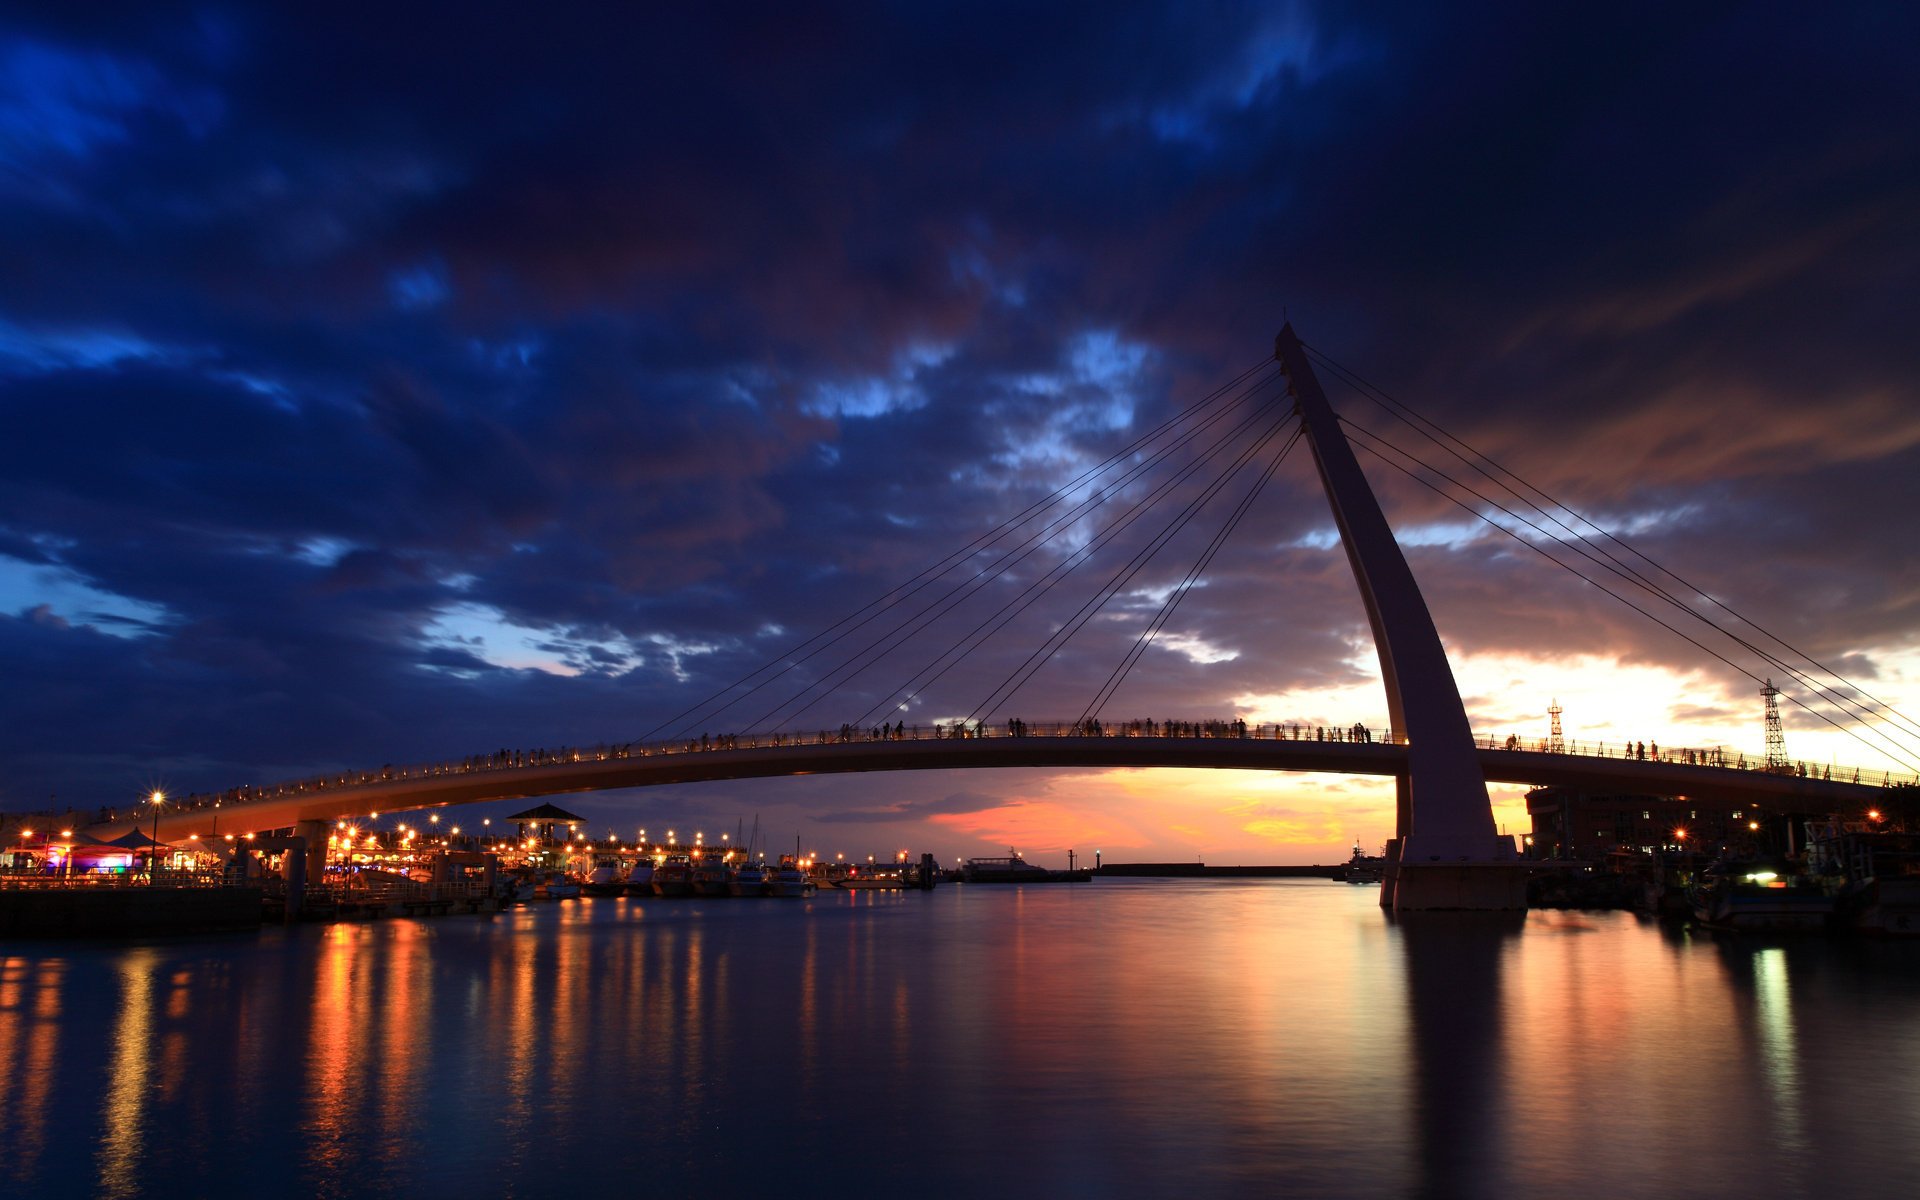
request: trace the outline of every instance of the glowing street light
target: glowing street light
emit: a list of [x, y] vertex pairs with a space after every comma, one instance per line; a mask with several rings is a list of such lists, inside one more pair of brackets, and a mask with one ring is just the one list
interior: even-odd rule
[[149, 851], [149, 884], [153, 887], [157, 882], [158, 844], [157, 834], [159, 817], [165, 800], [164, 793], [156, 788], [149, 796], [149, 800], [153, 807], [154, 815], [152, 842]]

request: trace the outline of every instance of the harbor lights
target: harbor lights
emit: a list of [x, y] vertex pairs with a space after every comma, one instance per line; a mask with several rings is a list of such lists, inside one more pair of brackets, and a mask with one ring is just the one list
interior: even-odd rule
[[151, 887], [157, 883], [158, 846], [157, 830], [160, 814], [166, 798], [161, 790], [155, 789], [148, 798], [153, 808], [154, 818], [152, 840], [149, 850], [149, 883]]
[[65, 878], [70, 879], [71, 875], [71, 840], [73, 835], [71, 829], [62, 829], [61, 834], [63, 841], [62, 848], [62, 873]]
[[1876, 808], [1870, 809], [1867, 815], [1870, 821], [1879, 822], [1882, 818], [1882, 812]]

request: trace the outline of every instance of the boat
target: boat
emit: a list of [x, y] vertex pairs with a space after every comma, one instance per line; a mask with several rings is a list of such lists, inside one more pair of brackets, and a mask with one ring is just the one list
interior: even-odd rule
[[796, 857], [783, 855], [769, 882], [767, 895], [785, 898], [803, 898], [816, 892], [816, 884], [801, 867]]
[[1801, 864], [1784, 859], [1717, 862], [1698, 875], [1690, 891], [1693, 915], [1701, 924], [1715, 928], [1753, 932], [1821, 931], [1831, 923], [1835, 912], [1835, 890], [1833, 878], [1809, 872]]
[[1920, 834], [1850, 830], [1827, 839], [1810, 842], [1810, 854], [1831, 865], [1842, 879], [1836, 899], [1836, 921], [1862, 934], [1887, 937], [1920, 937]]
[[1342, 866], [1341, 879], [1350, 884], [1369, 884], [1381, 882], [1384, 874], [1385, 862], [1384, 856], [1371, 856], [1364, 853], [1360, 844], [1356, 841], [1353, 847], [1350, 859]]
[[768, 895], [774, 872], [761, 862], [743, 864], [730, 872], [729, 886], [731, 895], [738, 897], [758, 897]]
[[649, 896], [655, 894], [653, 886], [654, 865], [649, 859], [641, 858], [630, 869], [624, 883], [629, 894], [639, 896], [644, 895]]
[[1092, 878], [1093, 873], [1091, 869], [1053, 870], [1029, 864], [1016, 852], [1011, 852], [1009, 857], [977, 858], [963, 860], [960, 869], [960, 881], [968, 883], [1014, 883], [1085, 882]]
[[627, 889], [627, 883], [619, 877], [617, 867], [611, 864], [604, 864], [594, 868], [580, 885], [585, 894], [593, 896], [615, 896], [623, 894]]
[[557, 900], [577, 898], [582, 894], [582, 885], [570, 876], [560, 872], [550, 872], [537, 884], [537, 892], [550, 900]]
[[664, 897], [681, 897], [694, 895], [692, 858], [683, 854], [674, 854], [667, 856], [652, 872], [651, 885], [655, 894]]
[[723, 897], [731, 895], [728, 864], [719, 858], [694, 859], [691, 880], [695, 895], [707, 897]]
[[871, 865], [865, 868], [854, 867], [844, 876], [835, 880], [833, 886], [840, 889], [853, 890], [882, 889], [897, 890], [915, 886], [906, 879], [904, 869], [894, 865], [880, 866]]

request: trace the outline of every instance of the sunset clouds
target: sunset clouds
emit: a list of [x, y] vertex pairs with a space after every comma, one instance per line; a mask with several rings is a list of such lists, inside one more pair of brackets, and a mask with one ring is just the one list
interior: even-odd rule
[[[1313, 345], [1848, 676], [1912, 698], [1920, 599], [1913, 508], [1920, 456], [1912, 319], [1920, 270], [1913, 17], [1897, 9], [1623, 5], [1582, 13], [1469, 5], [538, 6], [146, 5], [17, 5], [0, 19], [0, 239], [0, 805], [114, 805], [153, 786], [200, 791], [338, 768], [633, 738], [950, 552], [1266, 356], [1285, 317]], [[614, 829], [754, 815], [847, 850], [1121, 849], [1143, 859], [1322, 857], [1390, 833], [1392, 798], [1375, 780], [990, 773], [707, 785], [576, 801]], [[1447, 642], [1477, 727], [1542, 736], [1550, 698], [1595, 732], [1760, 744], [1753, 684], [1364, 453]], [[1280, 470], [1108, 714], [1384, 724], [1366, 623], [1304, 451]], [[999, 715], [1076, 716], [1224, 513], [1197, 523]], [[1080, 601], [1015, 622], [904, 713], [923, 723], [965, 713]], [[830, 727], [869, 707], [939, 648], [929, 641], [801, 718]], [[1342, 416], [1451, 471], [1434, 448], [1328, 377]], [[1789, 740], [1844, 762], [1872, 756], [1790, 707]]]

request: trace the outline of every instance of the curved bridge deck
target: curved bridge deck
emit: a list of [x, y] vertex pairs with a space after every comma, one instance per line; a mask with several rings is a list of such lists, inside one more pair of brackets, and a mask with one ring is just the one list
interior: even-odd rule
[[[1316, 772], [1393, 777], [1406, 771], [1407, 748], [1402, 744], [1263, 736], [1199, 736], [1046, 734], [936, 737], [764, 741], [735, 748], [652, 747], [644, 750], [573, 752], [525, 765], [459, 764], [384, 771], [335, 783], [314, 782], [246, 791], [214, 807], [209, 797], [197, 807], [164, 806], [157, 827], [162, 842], [285, 828], [300, 823], [541, 796], [723, 780], [887, 771], [1004, 768], [1173, 768]], [[1476, 752], [1486, 780], [1499, 783], [1616, 789], [1622, 792], [1802, 804], [1813, 811], [1868, 802], [1881, 791], [1878, 786], [1722, 766], [1482, 745]], [[94, 828], [96, 835], [155, 828], [151, 817], [143, 813]]]

